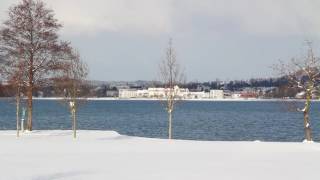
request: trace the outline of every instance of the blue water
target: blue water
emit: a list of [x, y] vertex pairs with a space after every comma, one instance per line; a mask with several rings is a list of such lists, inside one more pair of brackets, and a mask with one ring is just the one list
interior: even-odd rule
[[[173, 119], [173, 137], [177, 139], [211, 140], [234, 141], [246, 140], [247, 141], [257, 140], [266, 141], [302, 141], [304, 136], [303, 123], [303, 116], [301, 112], [290, 111], [288, 103], [278, 102], [203, 102], [189, 101], [178, 104]], [[114, 130], [125, 135], [162, 138], [167, 138], [167, 115], [163, 106], [158, 101], [88, 101], [79, 109], [78, 118], [78, 125], [79, 129], [101, 130]], [[67, 108], [57, 101], [51, 100], [34, 100], [34, 106], [33, 125], [34, 129], [71, 129], [71, 124], [70, 115]], [[5, 100], [0, 100], [0, 130], [15, 129], [15, 105], [11, 101]], [[311, 121], [314, 139], [317, 141], [320, 140], [320, 113], [316, 112], [320, 109], [320, 102], [313, 102], [312, 106]], [[302, 103], [297, 103], [298, 106], [302, 107]]]

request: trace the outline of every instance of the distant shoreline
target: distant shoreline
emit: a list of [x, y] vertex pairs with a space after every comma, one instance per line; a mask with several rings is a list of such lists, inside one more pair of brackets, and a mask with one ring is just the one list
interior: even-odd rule
[[[301, 102], [305, 101], [305, 99], [260, 99], [250, 98], [246, 99], [245, 98], [241, 99], [184, 99], [181, 101], [185, 101], [212, 102], [260, 102], [282, 102], [280, 101], [288, 102], [292, 101]], [[91, 97], [86, 99], [86, 100], [91, 101], [159, 101], [159, 99], [147, 98], [121, 98], [103, 97]], [[63, 100], [63, 98], [59, 97], [33, 97], [34, 100]], [[0, 100], [3, 99], [11, 99], [15, 97], [1, 97]], [[314, 99], [311, 101], [315, 102], [320, 101], [319, 99]]]

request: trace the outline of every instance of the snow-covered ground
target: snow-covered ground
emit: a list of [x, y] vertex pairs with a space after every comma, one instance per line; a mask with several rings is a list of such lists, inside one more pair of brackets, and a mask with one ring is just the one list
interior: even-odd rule
[[302, 179], [315, 180], [320, 180], [319, 166], [320, 162], [320, 143], [287, 143], [265, 142], [215, 142], [175, 140], [167, 140], [143, 138], [123, 136], [113, 131], [78, 131], [78, 139], [74, 140], [70, 131], [58, 131], [35, 131], [23, 135], [19, 138], [15, 138], [15, 131], [0, 131], [0, 179], [7, 180], [15, 179], [28, 180], [60, 180], [64, 179], [85, 180], [93, 180], [97, 179], [110, 180], [225, 180], [296, 180]]

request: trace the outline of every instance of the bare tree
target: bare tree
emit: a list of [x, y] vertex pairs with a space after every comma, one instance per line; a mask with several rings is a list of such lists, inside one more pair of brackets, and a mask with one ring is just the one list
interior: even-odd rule
[[22, 71], [26, 72], [26, 78], [22, 80], [27, 86], [26, 90], [27, 92], [28, 101], [27, 105], [28, 111], [27, 129], [31, 131], [32, 129], [33, 94], [34, 90], [38, 86], [54, 73], [57, 73], [63, 66], [63, 58], [59, 58], [63, 53], [70, 50], [68, 43], [59, 41], [57, 31], [62, 27], [54, 17], [54, 13], [51, 9], [47, 9], [42, 1], [38, 0], [23, 0], [18, 4], [9, 9], [9, 19], [3, 23], [3, 26], [0, 30], [0, 53], [5, 57], [4, 60], [3, 65], [9, 67], [13, 66], [19, 61], [25, 65]]
[[64, 102], [66, 102], [69, 107], [72, 119], [72, 123], [73, 137], [76, 138], [77, 122], [77, 113], [79, 105], [83, 103], [86, 99], [85, 96], [87, 95], [82, 91], [84, 90], [87, 83], [86, 82], [86, 78], [88, 74], [88, 66], [81, 60], [80, 55], [77, 51], [73, 51], [70, 55], [70, 60], [68, 64], [66, 65], [63, 76], [61, 77], [56, 78], [56, 85], [58, 92], [64, 96]]
[[319, 58], [315, 57], [312, 47], [311, 43], [308, 41], [308, 50], [307, 54], [304, 58], [300, 59], [292, 59], [288, 64], [281, 62], [280, 61], [280, 65], [277, 69], [280, 73], [288, 79], [290, 87], [293, 88], [298, 89], [305, 99], [304, 108], [298, 110], [303, 113], [304, 121], [305, 139], [308, 141], [312, 141], [312, 133], [310, 119], [309, 115], [310, 113], [311, 100], [318, 90], [320, 75], [319, 66], [320, 68], [320, 62]]
[[[8, 85], [14, 89], [16, 109], [16, 123], [17, 137], [19, 137], [20, 123], [20, 112], [21, 98], [21, 94], [23, 94], [25, 87], [26, 84], [24, 82], [25, 75], [24, 68], [26, 64], [24, 64], [24, 61], [21, 61], [17, 59], [13, 60], [13, 62], [10, 66], [6, 66], [5, 62], [8, 62], [8, 58], [17, 58], [12, 56], [6, 57], [5, 57], [1, 55], [1, 61], [0, 66], [1, 70], [0, 71], [2, 78], [6, 79], [8, 83]], [[19, 54], [18, 58], [22, 58], [22, 54]]]
[[175, 49], [173, 48], [172, 39], [169, 39], [168, 48], [167, 46], [165, 59], [163, 59], [159, 66], [160, 80], [163, 83], [164, 87], [165, 94], [163, 98], [168, 115], [168, 138], [172, 140], [172, 126], [173, 112], [175, 109], [175, 105], [177, 101], [181, 99], [181, 98], [178, 94], [179, 89], [178, 86], [182, 84], [184, 80], [184, 74], [177, 60], [176, 55]]
[[14, 73], [9, 82], [12, 82], [9, 84], [11, 84], [15, 87], [16, 91], [16, 125], [17, 137], [19, 137], [20, 125], [20, 113], [21, 99], [21, 95], [23, 91], [24, 86], [23, 81], [23, 65], [21, 64], [17, 67], [17, 71], [15, 72]]

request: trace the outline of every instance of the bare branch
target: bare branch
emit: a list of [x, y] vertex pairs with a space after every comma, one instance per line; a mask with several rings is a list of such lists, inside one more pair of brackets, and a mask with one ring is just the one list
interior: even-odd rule
[[164, 60], [160, 63], [159, 68], [159, 72], [160, 80], [164, 86], [164, 97], [160, 97], [160, 98], [164, 98], [165, 106], [168, 113], [169, 119], [169, 128], [168, 132], [169, 139], [173, 138], [172, 137], [172, 114], [175, 108], [175, 104], [178, 103], [176, 102], [182, 98], [178, 96], [179, 92], [179, 88], [178, 86], [182, 84], [185, 77], [180, 65], [177, 60], [176, 55], [175, 49], [173, 48], [173, 44], [172, 39], [170, 39], [168, 44], [168, 48], [166, 50], [166, 55]]
[[50, 9], [46, 8], [44, 2], [37, 0], [22, 0], [20, 3], [9, 8], [8, 19], [3, 24], [3, 26], [0, 30], [0, 47], [1, 67], [3, 74], [6, 74], [6, 78], [13, 78], [10, 76], [17, 76], [12, 72], [17, 72], [16, 69], [23, 65], [21, 80], [26, 87], [28, 99], [28, 129], [32, 131], [32, 96], [35, 89], [47, 83], [50, 78], [62, 72], [67, 60], [66, 54], [70, 54], [71, 49], [68, 42], [60, 42], [58, 39], [58, 30], [62, 27], [54, 17], [54, 12]]

